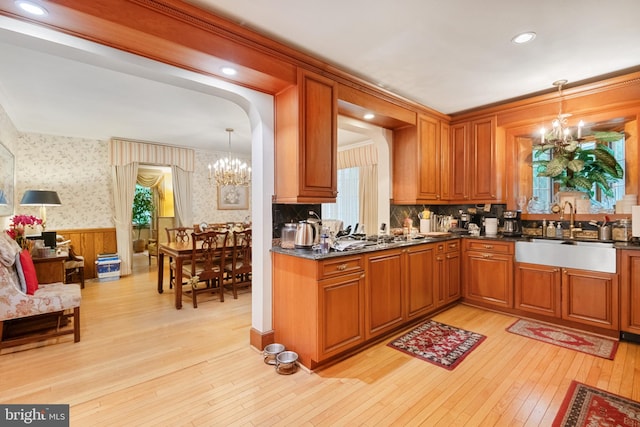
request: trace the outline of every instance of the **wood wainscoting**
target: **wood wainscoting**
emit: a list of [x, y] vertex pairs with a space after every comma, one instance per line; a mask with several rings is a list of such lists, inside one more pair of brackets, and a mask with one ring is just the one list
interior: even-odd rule
[[96, 278], [97, 275], [95, 262], [99, 254], [106, 253], [113, 253], [117, 252], [116, 232], [115, 228], [96, 228], [94, 229], [80, 229], [56, 230], [57, 234], [63, 236], [66, 240], [70, 240], [76, 254], [83, 256], [85, 260], [84, 274], [86, 279]]

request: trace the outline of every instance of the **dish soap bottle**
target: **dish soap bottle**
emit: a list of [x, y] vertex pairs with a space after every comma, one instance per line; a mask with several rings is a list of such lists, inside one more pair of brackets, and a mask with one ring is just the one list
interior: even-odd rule
[[562, 226], [560, 222], [558, 222], [556, 230], [556, 235], [555, 233], [556, 238], [562, 238], [563, 236], [563, 231]]
[[554, 221], [550, 221], [546, 231], [546, 237], [554, 237], [555, 235], [555, 228]]

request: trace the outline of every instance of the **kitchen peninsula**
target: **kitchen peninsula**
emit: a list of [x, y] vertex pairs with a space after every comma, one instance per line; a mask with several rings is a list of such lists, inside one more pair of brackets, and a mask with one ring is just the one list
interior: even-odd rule
[[363, 346], [407, 325], [411, 324], [456, 302], [461, 297], [460, 264], [460, 238], [451, 236], [392, 243], [385, 247], [374, 245], [351, 251], [315, 254], [308, 250], [289, 250], [276, 247], [272, 248], [274, 320], [275, 340], [299, 354], [299, 360], [305, 367], [312, 369]]

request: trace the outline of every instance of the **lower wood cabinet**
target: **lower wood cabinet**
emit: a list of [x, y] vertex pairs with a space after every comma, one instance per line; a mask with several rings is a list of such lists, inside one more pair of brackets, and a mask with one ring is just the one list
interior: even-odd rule
[[582, 270], [523, 263], [517, 263], [515, 270], [515, 308], [520, 310], [606, 329], [617, 330], [619, 325], [618, 274], [604, 273]]
[[403, 323], [405, 319], [403, 275], [404, 270], [403, 265], [405, 249], [391, 249], [365, 255], [365, 264], [366, 283], [365, 292], [365, 326], [366, 340], [382, 334], [394, 328]]
[[318, 328], [319, 337], [318, 360], [323, 360], [350, 348], [364, 341], [363, 309], [364, 273], [358, 272], [319, 281], [318, 296], [319, 318], [322, 323]]
[[615, 330], [619, 329], [619, 296], [618, 275], [614, 274], [564, 268], [562, 268], [562, 316], [563, 320], [569, 320], [593, 326]]
[[461, 269], [460, 240], [452, 240], [436, 244], [436, 257], [435, 261], [436, 269], [435, 289], [436, 295], [436, 306], [441, 307], [461, 299]]
[[619, 255], [620, 265], [621, 306], [620, 310], [621, 328], [622, 331], [640, 335], [640, 250], [622, 250]]
[[478, 302], [484, 305], [506, 308], [513, 308], [513, 263], [514, 243], [510, 242], [479, 239], [464, 239], [464, 299], [473, 302]]
[[315, 260], [276, 252], [272, 252], [273, 279], [273, 321], [275, 341], [298, 353], [300, 363], [312, 370], [334, 356], [347, 352], [371, 339], [375, 339], [412, 321], [429, 314], [460, 297], [459, 254], [460, 241], [456, 239], [444, 242], [420, 244], [352, 255]]
[[516, 263], [515, 270], [515, 298], [514, 307], [520, 310], [552, 317], [560, 318], [562, 313], [561, 304], [562, 294], [561, 289], [561, 282], [562, 276], [560, 267], [556, 267], [524, 263]]

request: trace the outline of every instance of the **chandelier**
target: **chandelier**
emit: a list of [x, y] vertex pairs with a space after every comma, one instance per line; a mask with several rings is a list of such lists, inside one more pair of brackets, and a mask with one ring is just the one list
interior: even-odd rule
[[582, 138], [582, 128], [584, 127], [584, 123], [581, 119], [578, 124], [575, 139], [571, 129], [568, 125], [568, 119], [572, 114], [562, 113], [562, 88], [568, 81], [563, 79], [553, 82], [552, 85], [557, 87], [560, 100], [559, 111], [558, 116], [552, 122], [552, 128], [548, 133], [544, 127], [540, 129], [541, 145], [547, 144], [560, 145], [566, 145], [577, 144]]
[[231, 157], [231, 133], [235, 130], [232, 128], [227, 128], [226, 131], [229, 135], [229, 151], [227, 157], [217, 160], [212, 167], [211, 163], [208, 165], [209, 171], [209, 180], [215, 179], [216, 186], [246, 186], [250, 185], [251, 179], [251, 167], [248, 166], [246, 162], [242, 161], [236, 157]]

